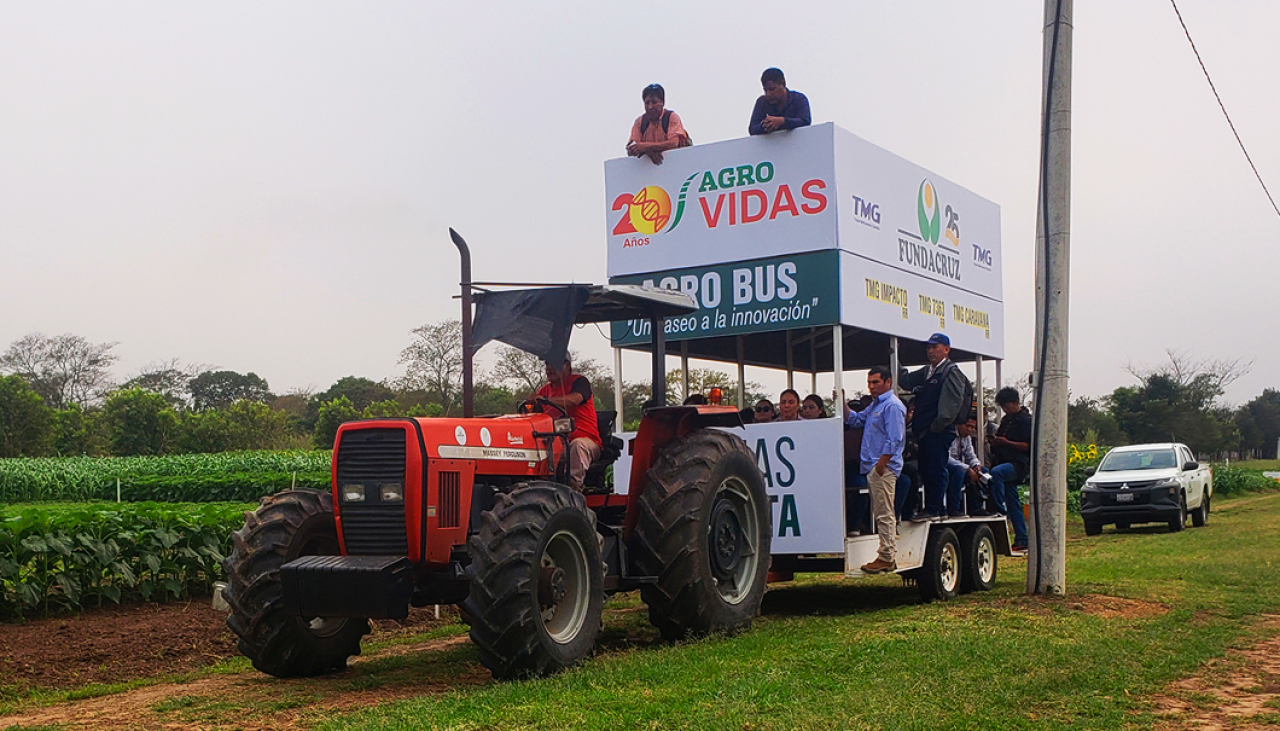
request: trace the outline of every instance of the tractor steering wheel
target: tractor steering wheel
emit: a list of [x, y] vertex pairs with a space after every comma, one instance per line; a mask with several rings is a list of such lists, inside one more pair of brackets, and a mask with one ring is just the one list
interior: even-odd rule
[[560, 412], [562, 418], [569, 416], [568, 412], [564, 408], [544, 397], [536, 397], [536, 403], [545, 406], [549, 406]]

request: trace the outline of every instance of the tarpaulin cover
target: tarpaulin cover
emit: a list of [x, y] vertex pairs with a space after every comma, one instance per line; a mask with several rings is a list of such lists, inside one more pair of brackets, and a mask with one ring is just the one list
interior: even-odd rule
[[493, 339], [541, 357], [544, 361], [557, 364], [562, 362], [567, 352], [571, 331], [577, 315], [587, 301], [591, 290], [590, 285], [571, 285], [563, 287], [488, 292], [478, 295], [473, 326], [473, 352], [478, 350]]

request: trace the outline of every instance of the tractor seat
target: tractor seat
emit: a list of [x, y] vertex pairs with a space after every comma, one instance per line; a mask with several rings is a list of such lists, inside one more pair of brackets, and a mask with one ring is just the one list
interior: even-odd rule
[[622, 452], [623, 444], [621, 439], [613, 435], [617, 416], [617, 411], [597, 411], [598, 427], [602, 442], [602, 450], [600, 456], [595, 459], [589, 467], [584, 478], [584, 493], [600, 493], [607, 492], [605, 480], [608, 468], [619, 458]]

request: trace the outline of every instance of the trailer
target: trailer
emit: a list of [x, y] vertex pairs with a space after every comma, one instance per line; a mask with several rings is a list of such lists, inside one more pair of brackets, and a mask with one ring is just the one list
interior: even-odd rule
[[[1004, 347], [999, 206], [940, 176], [830, 124], [670, 151], [661, 167], [633, 157], [605, 163], [609, 283], [682, 291], [696, 302], [698, 311], [669, 319], [659, 334], [646, 319], [613, 323], [615, 403], [622, 403], [622, 352], [663, 350], [679, 357], [687, 379], [690, 358], [737, 367], [738, 408], [745, 408], [746, 366], [785, 371], [787, 387], [796, 387], [805, 375], [810, 393], [819, 393], [819, 377], [841, 392], [847, 373], [885, 364], [897, 375], [900, 366], [925, 364], [923, 341], [933, 332], [945, 332], [952, 342], [952, 359], [970, 369], [977, 394], [991, 364], [998, 388]], [[772, 510], [772, 580], [787, 580], [797, 571], [840, 571], [853, 578], [874, 555], [879, 540], [845, 524], [845, 463], [840, 419], [745, 425], [745, 437], [764, 475]], [[899, 524], [897, 572], [917, 582], [925, 599], [946, 598], [960, 591], [991, 587], [998, 556], [1013, 553], [1007, 523], [1000, 516]], [[615, 491], [625, 494], [633, 477], [626, 449], [615, 471]], [[986, 413], [978, 408], [979, 434], [984, 432]]]

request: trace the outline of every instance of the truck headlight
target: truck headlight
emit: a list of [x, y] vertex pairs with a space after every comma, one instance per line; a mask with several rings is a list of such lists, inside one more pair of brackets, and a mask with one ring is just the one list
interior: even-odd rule
[[345, 502], [361, 502], [366, 499], [365, 488], [364, 484], [345, 484], [342, 488], [342, 500]]
[[398, 483], [384, 483], [379, 486], [379, 492], [381, 501], [386, 502], [396, 502], [403, 501], [404, 497], [402, 486]]

